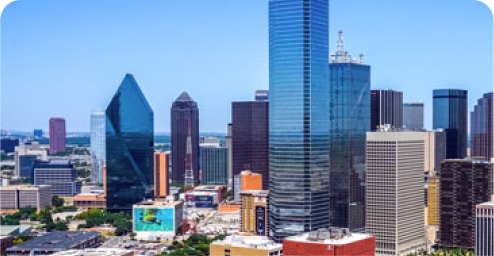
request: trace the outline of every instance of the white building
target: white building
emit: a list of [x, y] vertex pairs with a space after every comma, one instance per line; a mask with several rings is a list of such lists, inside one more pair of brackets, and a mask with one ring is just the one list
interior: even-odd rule
[[494, 194], [489, 202], [481, 203], [476, 206], [476, 224], [475, 247], [475, 255], [481, 256], [485, 256], [494, 255]]
[[103, 167], [105, 162], [106, 156], [106, 115], [105, 111], [101, 110], [94, 110], [91, 114], [91, 134], [90, 138], [91, 148], [91, 182], [96, 183], [103, 183]]
[[182, 225], [183, 209], [183, 201], [144, 201], [137, 204], [133, 205], [133, 230], [136, 234], [136, 239], [149, 240], [160, 240], [173, 239], [173, 238], [178, 227]]

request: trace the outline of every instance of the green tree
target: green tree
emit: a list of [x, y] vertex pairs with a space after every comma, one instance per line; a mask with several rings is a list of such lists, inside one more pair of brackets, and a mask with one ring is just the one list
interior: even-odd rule
[[60, 207], [64, 205], [65, 201], [64, 199], [59, 197], [60, 196], [54, 195], [52, 198], [52, 206], [55, 207]]

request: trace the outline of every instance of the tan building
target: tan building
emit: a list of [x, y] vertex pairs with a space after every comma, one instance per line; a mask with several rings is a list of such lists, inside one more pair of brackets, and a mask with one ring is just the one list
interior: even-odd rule
[[168, 180], [169, 164], [169, 160], [170, 152], [154, 152], [154, 183], [155, 189], [154, 187], [155, 198], [166, 198], [169, 194]]
[[446, 158], [446, 136], [445, 132], [441, 130], [431, 131], [424, 132], [424, 172], [431, 175], [435, 175], [440, 166], [441, 162]]
[[23, 207], [30, 206], [37, 208], [39, 210], [43, 209], [48, 206], [51, 206], [52, 201], [52, 197], [51, 186], [47, 185], [14, 185], [12, 186], [0, 187], [0, 210], [5, 210], [18, 209]]
[[435, 176], [436, 177], [431, 177], [428, 179], [427, 200], [427, 223], [425, 224], [429, 225], [438, 226], [439, 224], [439, 177]]
[[106, 199], [103, 194], [85, 193], [80, 193], [82, 194], [78, 194], [73, 197], [73, 203], [77, 208], [88, 209], [92, 208], [105, 209], [106, 207]]
[[267, 236], [268, 234], [268, 199], [269, 191], [265, 190], [245, 190], [240, 193], [241, 199], [241, 220], [240, 231], [245, 232], [252, 235]]
[[283, 256], [283, 251], [282, 244], [276, 243], [263, 236], [229, 236], [222, 240], [214, 241], [210, 246], [210, 256], [233, 256], [237, 255], [262, 256]]

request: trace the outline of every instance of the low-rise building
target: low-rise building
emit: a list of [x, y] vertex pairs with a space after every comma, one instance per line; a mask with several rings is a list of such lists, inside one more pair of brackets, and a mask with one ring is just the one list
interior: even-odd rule
[[210, 248], [210, 255], [213, 256], [247, 255], [252, 256], [280, 256], [284, 255], [283, 250], [282, 244], [276, 243], [264, 236], [228, 236], [223, 240], [218, 240], [211, 243]]
[[74, 250], [70, 250], [59, 252], [51, 255], [54, 256], [109, 256], [107, 255], [116, 256], [132, 256], [134, 255], [134, 251], [130, 250], [119, 249], [109, 248], [90, 248], [92, 249]]
[[10, 186], [0, 187], [0, 210], [13, 210], [28, 206], [36, 207], [39, 210], [43, 209], [48, 206], [51, 206], [52, 200], [52, 195], [51, 186], [47, 185], [14, 185]]
[[210, 192], [196, 191], [194, 190], [193, 192], [185, 195], [185, 199], [188, 203], [190, 201], [194, 202], [196, 208], [212, 208], [218, 205], [218, 193], [216, 192]]
[[194, 191], [197, 192], [202, 192], [217, 193], [218, 195], [218, 202], [222, 202], [226, 193], [227, 189], [227, 187], [222, 185], [201, 185], [203, 186], [198, 186], [194, 188]]
[[73, 197], [73, 203], [75, 207], [85, 209], [96, 208], [101, 209], [105, 209], [106, 207], [106, 199], [103, 194], [103, 193], [99, 194], [91, 193], [80, 193], [82, 194], [78, 194]]
[[32, 174], [31, 181], [33, 185], [51, 185], [53, 195], [71, 197], [76, 194], [81, 193], [81, 189], [82, 183], [77, 180], [76, 170], [71, 162], [67, 160], [59, 159], [53, 159], [49, 161], [36, 161], [34, 164]]
[[13, 237], [11, 236], [0, 236], [0, 253], [1, 255], [5, 255], [6, 251], [7, 248], [12, 246], [13, 244]]
[[178, 227], [182, 224], [183, 210], [183, 201], [143, 201], [143, 202], [133, 205], [133, 230], [136, 234], [136, 239], [149, 240], [158, 240], [173, 239], [173, 238]]
[[307, 256], [318, 255], [345, 256], [349, 255], [356, 256], [371, 256], [375, 255], [375, 237], [369, 234], [357, 233], [350, 233], [348, 229], [334, 228], [323, 229], [295, 236], [288, 237], [283, 240], [283, 255], [288, 256]]
[[494, 195], [492, 195], [491, 200], [487, 202], [476, 205], [476, 220], [475, 251], [475, 255], [482, 256], [494, 255], [494, 218]]

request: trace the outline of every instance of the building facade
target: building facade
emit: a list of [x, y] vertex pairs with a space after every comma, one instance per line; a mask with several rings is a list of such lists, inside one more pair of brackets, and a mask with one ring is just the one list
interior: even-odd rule
[[233, 167], [232, 163], [233, 161], [233, 157], [232, 150], [233, 152], [232, 145], [232, 125], [230, 122], [227, 126], [227, 135], [225, 139], [225, 145], [228, 151], [228, 185], [232, 185], [233, 183]]
[[425, 132], [425, 136], [424, 173], [431, 175], [437, 174], [440, 168], [440, 165], [445, 158], [446, 160], [446, 133], [440, 129], [436, 131], [429, 131]]
[[201, 158], [200, 161], [200, 165], [202, 169], [202, 177], [201, 184], [208, 185], [228, 185], [228, 151], [226, 147], [221, 147], [218, 145], [211, 145], [201, 144], [200, 149], [200, 154]]
[[328, 42], [329, 8], [328, 0], [304, 0], [288, 1], [270, 0], [269, 5], [269, 107], [269, 189], [270, 193], [269, 222], [270, 237], [278, 243], [285, 237], [329, 226], [329, 202], [328, 198], [329, 182], [329, 61]]
[[424, 134], [420, 132], [408, 132], [382, 131], [367, 133], [366, 156], [366, 232], [376, 236], [376, 255], [404, 255], [415, 252], [426, 247], [424, 236], [424, 203], [423, 188]]
[[330, 224], [334, 227], [344, 227], [352, 230], [365, 228], [365, 154], [366, 132], [370, 131], [370, 66], [363, 64], [362, 59], [354, 59], [344, 50], [343, 41], [343, 32], [339, 31], [338, 49], [335, 54], [331, 56], [331, 61], [329, 65], [330, 73], [330, 110], [329, 115], [330, 123]]
[[471, 113], [470, 127], [471, 135], [471, 156], [474, 158], [489, 161], [494, 157], [493, 152], [493, 103], [492, 105], [493, 97], [493, 92], [484, 94], [482, 98], [478, 100], [476, 105]]
[[404, 102], [403, 105], [403, 127], [410, 130], [415, 130], [419, 131], [424, 130], [424, 103], [422, 102]]
[[270, 240], [264, 236], [228, 236], [223, 240], [217, 240], [211, 243], [210, 248], [210, 255], [215, 256], [229, 256], [238, 255], [261, 256], [283, 256], [283, 248], [281, 243], [276, 243]]
[[481, 203], [476, 206], [476, 224], [475, 255], [480, 256], [487, 256], [494, 255], [494, 194], [489, 202]]
[[1, 138], [0, 141], [0, 150], [7, 154], [8, 153], [12, 153], [14, 152], [16, 147], [19, 146], [19, 139], [15, 138]]
[[[269, 183], [269, 101], [264, 100], [237, 102], [232, 102], [232, 171], [234, 176], [245, 170], [250, 170], [262, 174], [264, 181], [264, 185], [263, 189], [268, 189]], [[260, 100], [265, 98], [259, 96]]]
[[183, 201], [144, 201], [134, 205], [132, 213], [133, 217], [133, 232], [135, 232], [138, 239], [149, 240], [163, 240], [168, 239], [173, 240], [176, 233], [177, 228], [182, 225], [183, 211]]
[[427, 191], [427, 220], [426, 224], [429, 225], [434, 226], [438, 226], [439, 224], [439, 177], [436, 176], [428, 178]]
[[166, 198], [169, 194], [169, 164], [170, 152], [154, 152], [154, 198]]
[[77, 175], [76, 170], [71, 162], [67, 160], [55, 160], [43, 161], [36, 161], [33, 166], [33, 170], [32, 174], [31, 181], [33, 185], [51, 185], [52, 195], [71, 197], [77, 194], [81, 193], [82, 182], [77, 181]]
[[371, 90], [370, 95], [371, 122], [370, 123], [372, 132], [378, 129], [378, 126], [389, 125], [393, 128], [403, 128], [403, 93], [399, 91], [389, 90]]
[[492, 192], [492, 164], [488, 162], [464, 159], [447, 159], [441, 165], [440, 175], [439, 212], [439, 229], [440, 233], [439, 242], [440, 246], [446, 248], [454, 248], [475, 249], [475, 217], [476, 205], [488, 201]]
[[105, 111], [101, 110], [96, 110], [91, 112], [91, 133], [90, 137], [91, 149], [91, 174], [90, 178], [92, 183], [103, 184], [103, 167], [105, 163], [106, 157], [106, 116]]
[[51, 186], [47, 185], [32, 186], [32, 185], [15, 185], [10, 186], [4, 186], [0, 187], [0, 210], [13, 210], [29, 206], [34, 207], [38, 210], [41, 210], [52, 205], [52, 195]]
[[30, 145], [22, 144], [15, 148], [15, 153], [14, 157], [15, 167], [14, 172], [15, 176], [26, 178], [31, 178], [32, 174], [32, 168], [36, 160], [47, 160], [48, 155], [45, 149], [42, 149], [37, 143], [33, 143]]
[[49, 132], [50, 140], [49, 138], [50, 150], [50, 154], [53, 154], [61, 152], [65, 152], [66, 140], [66, 125], [65, 120], [64, 118], [56, 117], [52, 117], [49, 121]]
[[460, 159], [465, 157], [467, 153], [467, 113], [468, 115], [467, 109], [468, 93], [466, 90], [444, 89], [433, 90], [433, 129], [443, 129], [446, 133], [447, 152], [446, 157], [448, 159]]
[[187, 92], [183, 92], [173, 103], [171, 110], [171, 141], [172, 163], [172, 181], [182, 183], [184, 182], [185, 174], [186, 144], [189, 129], [190, 131], [192, 150], [192, 166], [194, 177], [194, 181], [195, 183], [199, 182], [199, 168], [200, 170], [199, 161], [199, 111], [197, 103], [191, 98]]
[[269, 223], [268, 213], [269, 191], [263, 190], [245, 190], [241, 192], [241, 205], [240, 212], [241, 216], [240, 220], [240, 231], [251, 235], [260, 236], [267, 236]]
[[141, 201], [146, 198], [153, 198], [153, 170], [154, 136], [154, 114], [137, 83], [132, 75], [127, 74], [112, 99], [106, 110], [106, 186], [107, 208], [110, 211], [131, 211], [133, 204]]

